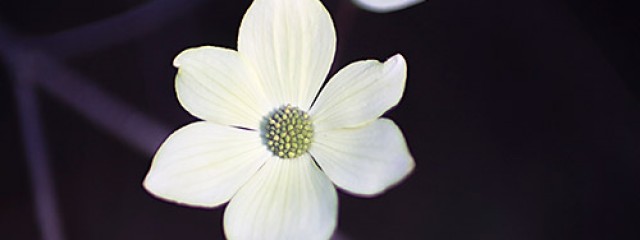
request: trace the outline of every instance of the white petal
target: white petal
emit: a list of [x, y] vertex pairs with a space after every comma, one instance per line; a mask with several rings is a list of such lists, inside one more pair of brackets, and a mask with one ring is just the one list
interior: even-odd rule
[[272, 106], [267, 103], [261, 86], [251, 69], [244, 63], [237, 51], [217, 47], [205, 46], [185, 50], [175, 58], [174, 65], [179, 68], [176, 78], [176, 91], [180, 102], [185, 109], [198, 118], [226, 125], [240, 126], [257, 130], [264, 114], [272, 110]]
[[267, 96], [271, 97], [272, 103], [278, 105], [290, 104], [304, 110], [308, 110], [319, 89], [327, 75], [334, 56], [336, 41], [335, 32], [330, 15], [318, 0], [255, 0], [252, 4], [243, 18], [239, 32], [238, 47], [240, 53], [252, 64], [265, 87]]
[[149, 172], [143, 184], [147, 191], [158, 197], [172, 202], [201, 207], [213, 207], [226, 202], [251, 178], [271, 155], [263, 144], [257, 132], [239, 129], [208, 122], [197, 122], [188, 125], [176, 131], [161, 145], [154, 158]]
[[375, 60], [357, 61], [340, 70], [327, 84], [318, 97], [309, 113], [313, 118], [314, 127], [315, 131], [357, 126], [374, 120], [399, 102], [404, 91], [406, 75], [406, 62], [402, 56], [398, 54], [389, 59], [383, 64]]
[[337, 186], [351, 193], [362, 196], [371, 196], [379, 194], [404, 179], [413, 169], [415, 164], [408, 150], [402, 133], [392, 121], [387, 119], [380, 119], [360, 128], [335, 130], [323, 132], [314, 136], [314, 141], [310, 149], [311, 154], [322, 169]]
[[394, 11], [406, 8], [422, 2], [425, 0], [351, 0], [361, 8], [374, 12], [381, 13], [385, 13]]
[[335, 189], [328, 178], [315, 166], [309, 155], [306, 154], [296, 159], [282, 159], [275, 157], [269, 159], [259, 171], [231, 200], [224, 213], [224, 227], [227, 238], [232, 239], [328, 239], [334, 231], [337, 220], [337, 197]]

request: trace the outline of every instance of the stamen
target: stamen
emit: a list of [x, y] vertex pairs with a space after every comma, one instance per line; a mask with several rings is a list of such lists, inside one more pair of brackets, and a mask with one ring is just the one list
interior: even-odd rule
[[266, 140], [267, 148], [275, 155], [282, 158], [296, 158], [307, 152], [311, 144], [313, 136], [313, 128], [309, 115], [296, 107], [287, 105], [278, 109], [267, 119], [267, 123], [263, 131], [263, 135]]

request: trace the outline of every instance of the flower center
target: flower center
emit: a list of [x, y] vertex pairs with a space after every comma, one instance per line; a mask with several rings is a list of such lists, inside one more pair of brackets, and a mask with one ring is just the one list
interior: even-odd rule
[[287, 105], [278, 109], [267, 119], [267, 123], [263, 132], [263, 135], [266, 140], [267, 146], [273, 153], [275, 155], [282, 158], [297, 158], [307, 151], [311, 143], [313, 135], [313, 128], [308, 114], [296, 107]]

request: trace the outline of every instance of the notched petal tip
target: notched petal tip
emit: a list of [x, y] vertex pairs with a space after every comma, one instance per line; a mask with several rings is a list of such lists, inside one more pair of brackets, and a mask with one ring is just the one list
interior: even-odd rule
[[388, 59], [384, 62], [384, 72], [387, 73], [394, 71], [396, 71], [401, 74], [406, 75], [407, 65], [405, 58], [399, 53], [398, 53]]
[[397, 100], [392, 106], [396, 106], [400, 101], [403, 95], [406, 84], [407, 74], [407, 64], [405, 58], [400, 54], [396, 54], [384, 62], [383, 73], [384, 78], [392, 79], [392, 82], [395, 82], [396, 86], [398, 86], [396, 95], [398, 96]]
[[152, 196], [164, 202], [181, 205], [197, 207], [201, 207], [205, 208], [207, 206], [201, 206], [190, 204], [188, 205], [180, 202], [179, 200], [169, 197], [170, 196], [161, 190], [164, 189], [160, 186], [153, 175], [154, 174], [150, 171], [147, 175], [143, 181], [142, 186], [145, 191]]
[[182, 64], [185, 58], [192, 54], [192, 53], [198, 49], [203, 48], [201, 47], [196, 47], [192, 48], [188, 48], [182, 51], [177, 55], [176, 56], [173, 61], [173, 66], [177, 68], [179, 68]]
[[221, 47], [220, 47], [205, 45], [206, 46], [201, 46], [188, 48], [179, 53], [174, 59], [173, 62], [173, 66], [177, 68], [181, 67], [184, 64], [190, 61], [191, 59], [192, 58], [197, 57], [205, 52], [212, 51], [220, 51], [237, 52], [234, 50]]
[[183, 206], [193, 207], [198, 208], [209, 209], [217, 207], [222, 204], [227, 202], [211, 204], [213, 203], [197, 202], [198, 201], [186, 202], [180, 199], [184, 198], [168, 191], [166, 191], [166, 186], [163, 186], [162, 181], [155, 171], [149, 171], [146, 176], [142, 183], [142, 186], [145, 191], [152, 196], [162, 201]]

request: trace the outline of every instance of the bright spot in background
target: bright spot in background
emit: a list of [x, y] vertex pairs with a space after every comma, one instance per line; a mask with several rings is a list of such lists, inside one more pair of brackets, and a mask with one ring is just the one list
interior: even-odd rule
[[381, 13], [385, 13], [394, 11], [406, 8], [422, 2], [425, 0], [352, 0], [354, 4], [355, 4], [361, 8], [367, 10], [374, 12]]

